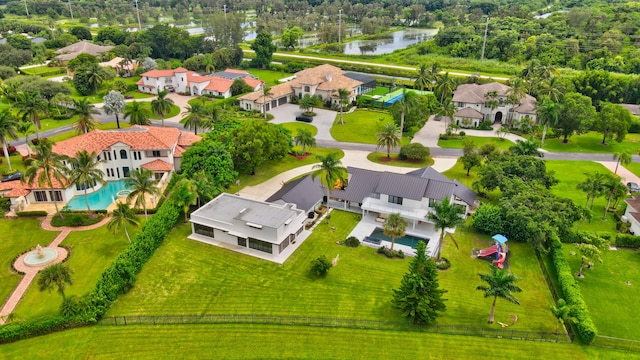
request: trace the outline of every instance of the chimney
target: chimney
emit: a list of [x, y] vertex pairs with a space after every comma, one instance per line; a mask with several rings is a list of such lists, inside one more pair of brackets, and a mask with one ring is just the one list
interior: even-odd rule
[[328, 72], [325, 76], [326, 80], [330, 82], [332, 81], [332, 75], [329, 73]]

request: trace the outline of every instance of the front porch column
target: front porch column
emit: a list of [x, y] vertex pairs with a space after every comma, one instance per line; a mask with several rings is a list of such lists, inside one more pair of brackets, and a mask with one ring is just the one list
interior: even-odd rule
[[412, 222], [412, 229], [415, 230], [416, 221], [414, 219]]
[[347, 207], [347, 202], [346, 199], [343, 203], [343, 209], [345, 209], [346, 211]]

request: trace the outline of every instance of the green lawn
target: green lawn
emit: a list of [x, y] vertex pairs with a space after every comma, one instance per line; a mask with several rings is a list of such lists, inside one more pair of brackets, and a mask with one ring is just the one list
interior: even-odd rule
[[434, 162], [432, 158], [430, 157], [425, 160], [417, 161], [399, 160], [396, 152], [395, 154], [392, 150], [391, 155], [391, 161], [387, 160], [387, 156], [386, 152], [372, 152], [367, 155], [367, 159], [375, 163], [392, 166], [414, 168], [420, 168], [433, 165]]
[[[180, 114], [180, 109], [181, 108], [176, 105], [171, 105], [171, 111], [163, 117], [166, 119], [176, 116]], [[151, 115], [150, 117], [151, 119], [160, 120], [163, 118], [159, 116], [152, 112], [151, 107], [151, 102], [142, 102], [142, 107], [148, 109]]]
[[385, 95], [389, 93], [390, 91], [391, 90], [387, 87], [376, 87], [375, 89], [371, 91], [366, 93], [366, 95], [370, 96], [379, 95]]
[[[344, 119], [344, 124], [339, 124], [339, 114], [336, 115], [336, 119], [330, 131], [333, 138], [338, 141], [343, 142], [348, 142], [372, 144], [377, 144], [376, 135], [385, 123], [393, 121], [391, 115], [386, 112], [379, 111], [363, 110], [358, 109], [352, 113], [343, 115]], [[403, 144], [410, 141], [408, 137], [404, 137]]]
[[286, 123], [280, 124], [285, 128], [292, 132], [291, 133], [292, 137], [295, 137], [298, 129], [304, 129], [311, 132], [312, 136], [316, 136], [318, 129], [314, 126], [306, 123], [298, 122], [290, 122]]
[[[103, 271], [129, 243], [122, 229], [116, 236], [105, 227], [89, 231], [74, 231], [62, 242], [62, 246], [68, 246], [72, 248], [71, 255], [66, 263], [73, 270], [73, 285], [68, 286], [65, 292], [66, 296], [81, 296], [92, 290]], [[62, 300], [61, 296], [56, 291], [48, 292], [40, 292], [36, 283], [32, 283], [14, 312], [16, 319], [29, 319], [49, 315], [54, 315], [58, 313]], [[128, 226], [131, 237], [138, 232], [139, 228]]]
[[280, 79], [286, 78], [292, 76], [293, 74], [277, 71], [257, 69], [246, 69], [249, 73], [259, 78], [259, 79], [267, 84], [267, 86], [273, 86], [278, 84]]
[[[11, 156], [10, 155], [10, 160], [13, 172], [18, 171], [24, 172], [26, 168], [23, 163], [22, 160], [22, 155], [21, 155], [17, 153]], [[8, 168], [8, 164], [6, 163], [4, 155], [0, 157], [0, 162], [1, 160], [0, 169], [0, 174], [4, 175], [9, 173]]]
[[11, 271], [11, 265], [17, 256], [39, 244], [46, 245], [50, 243], [56, 236], [58, 232], [45, 231], [40, 228], [40, 221], [36, 219], [20, 219], [12, 220], [0, 219], [0, 231], [3, 235], [0, 241], [0, 306], [3, 304], [13, 291], [20, 280], [22, 276]]
[[[476, 146], [480, 147], [487, 143], [492, 143], [496, 145], [499, 149], [506, 151], [511, 147], [515, 145], [512, 141], [504, 139], [505, 138], [488, 137], [466, 136], [465, 139], [473, 140]], [[456, 139], [454, 140], [439, 140], [437, 145], [443, 148], [463, 148], [463, 139]]]
[[[603, 254], [603, 263], [596, 263], [594, 269], [584, 269], [585, 278], [581, 279], [577, 278], [584, 298], [600, 335], [640, 340], [640, 314], [635, 311], [640, 294], [640, 263], [637, 252], [630, 250], [620, 249], [616, 251], [609, 251]], [[580, 265], [580, 257], [573, 245], [565, 244], [564, 249], [572, 269], [576, 273]], [[625, 284], [629, 281], [630, 285]]]
[[634, 174], [634, 175], [639, 176], [640, 176], [640, 163], [634, 162], [623, 166], [626, 168]]
[[640, 134], [627, 134], [623, 142], [617, 142], [612, 140], [608, 145], [601, 145], [602, 134], [595, 132], [591, 132], [581, 135], [575, 135], [569, 138], [569, 144], [562, 144], [562, 138], [552, 139], [546, 139], [543, 149], [554, 152], [573, 152], [596, 153], [611, 153], [625, 151], [635, 154], [640, 147]]
[[[344, 154], [341, 150], [329, 148], [313, 148], [307, 151], [312, 153], [306, 159], [300, 160], [293, 156], [287, 155], [282, 160], [274, 160], [268, 161], [257, 170], [255, 175], [244, 174], [239, 176], [240, 186], [233, 185], [226, 191], [230, 193], [235, 193], [242, 189], [245, 186], [251, 186], [256, 185], [272, 178], [283, 172], [302, 166], [312, 164], [319, 162], [315, 155], [320, 155], [325, 156], [329, 153], [334, 152], [339, 152], [339, 158], [343, 158]], [[300, 151], [301, 147], [294, 147], [293, 151]]]

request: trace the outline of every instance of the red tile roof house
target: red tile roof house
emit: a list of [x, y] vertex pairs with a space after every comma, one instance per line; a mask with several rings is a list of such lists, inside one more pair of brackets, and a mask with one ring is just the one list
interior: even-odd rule
[[[141, 74], [141, 79], [136, 83], [139, 91], [154, 94], [164, 90], [174, 91], [180, 93], [188, 93], [195, 96], [203, 95], [207, 94], [226, 98], [231, 97], [231, 87], [233, 80], [214, 74], [211, 76], [204, 76], [192, 71], [187, 70], [183, 68], [179, 68], [172, 70], [152, 70]], [[241, 76], [236, 77], [242, 79], [256, 91], [262, 88], [262, 82], [247, 72], [242, 70], [228, 69], [221, 73], [233, 73]]]
[[[168, 179], [172, 172], [180, 168], [182, 153], [194, 143], [200, 140], [199, 136], [172, 128], [164, 128], [140, 126], [133, 126], [127, 129], [111, 130], [107, 131], [97, 130], [54, 144], [53, 151], [58, 154], [73, 157], [78, 151], [85, 150], [96, 153], [98, 160], [104, 160], [98, 166], [104, 173], [104, 180], [113, 181], [125, 178], [129, 176], [130, 171], [141, 168], [151, 170], [155, 178], [159, 179], [166, 175]], [[38, 186], [36, 182], [29, 184], [16, 181], [0, 183], [0, 195], [10, 198], [12, 205], [18, 205], [18, 198], [24, 196], [27, 205], [33, 203], [49, 203], [53, 201], [65, 203], [76, 195], [83, 195], [85, 191], [71, 184], [62, 184], [57, 181], [53, 180], [53, 189], [46, 186]], [[98, 185], [92, 189], [89, 189], [89, 193], [99, 190], [102, 186]]]

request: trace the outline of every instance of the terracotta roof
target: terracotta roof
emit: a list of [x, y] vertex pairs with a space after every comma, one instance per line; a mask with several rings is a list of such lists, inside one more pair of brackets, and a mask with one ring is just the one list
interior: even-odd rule
[[206, 81], [210, 81], [211, 79], [210, 77], [204, 76], [201, 75], [192, 71], [187, 71], [186, 73], [188, 82], [192, 82], [201, 83]]
[[157, 159], [150, 162], [141, 165], [142, 168], [153, 171], [169, 171], [173, 170], [173, 165], [164, 161], [160, 159]]
[[98, 153], [108, 149], [113, 145], [117, 143], [122, 143], [130, 146], [132, 150], [155, 150], [172, 149], [177, 142], [180, 136], [180, 130], [175, 128], [164, 128], [141, 126], [136, 125], [126, 129], [112, 130], [107, 131], [97, 130], [54, 144], [53, 151], [61, 155], [74, 156], [79, 150], [87, 150], [89, 153], [94, 152]]
[[244, 70], [236, 69], [227, 68], [227, 69], [223, 70], [226, 72], [242, 74], [250, 75], [250, 73]]
[[228, 91], [231, 87], [233, 83], [233, 81], [221, 78], [216, 77], [212, 77], [210, 82], [204, 89], [206, 90], [215, 91], [222, 93]]
[[194, 143], [199, 141], [203, 138], [190, 132], [186, 132], [182, 131], [178, 140], [178, 146], [187, 147], [188, 147]]
[[41, 186], [37, 185], [37, 177], [41, 172], [40, 170], [35, 178], [34, 177], [33, 183], [29, 183], [16, 180], [17, 181], [0, 182], [0, 192], [4, 192], [2, 196], [7, 197], [14, 197], [25, 196], [29, 194], [32, 190], [37, 189], [65, 189], [67, 186], [63, 183], [59, 182], [54, 176], [51, 176], [51, 180], [53, 187], [49, 187], [46, 183]]
[[149, 77], [153, 78], [166, 77], [173, 77], [174, 75], [174, 70], [160, 70], [154, 69], [141, 74], [142, 77]]
[[183, 154], [186, 150], [181, 146], [178, 145], [174, 150], [173, 157], [176, 158], [181, 158]]
[[242, 78], [243, 81], [253, 88], [255, 88], [259, 85], [263, 83], [262, 82], [261, 80], [249, 77], [244, 77], [246, 78]]
[[58, 59], [64, 61], [70, 60], [76, 57], [81, 53], [87, 53], [96, 56], [104, 52], [111, 50], [114, 46], [104, 46], [93, 44], [85, 41], [81, 41], [62, 48], [55, 51], [55, 54], [61, 54], [55, 57]]
[[174, 68], [174, 72], [178, 72], [182, 73], [183, 72], [187, 72], [188, 70], [184, 68], [180, 67], [175, 69]]
[[467, 107], [457, 111], [454, 115], [454, 117], [459, 117], [473, 119], [483, 119], [484, 117], [482, 113], [472, 108]]

